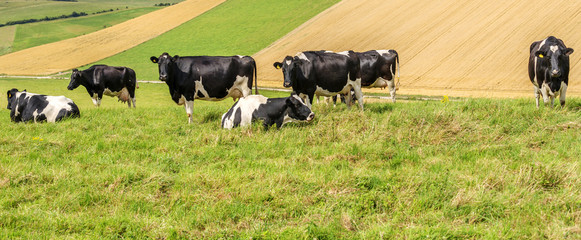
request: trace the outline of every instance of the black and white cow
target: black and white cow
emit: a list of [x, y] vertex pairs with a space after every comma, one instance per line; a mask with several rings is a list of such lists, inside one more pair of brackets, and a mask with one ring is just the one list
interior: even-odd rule
[[395, 74], [397, 70], [397, 79], [399, 79], [399, 58], [398, 53], [394, 50], [371, 50], [366, 52], [358, 52], [356, 53], [360, 60], [361, 76], [361, 86], [364, 88], [382, 88], [388, 87], [393, 102], [396, 102], [396, 87], [395, 82], [396, 78]]
[[530, 55], [528, 68], [530, 79], [534, 86], [534, 92], [536, 100], [536, 106], [539, 107], [539, 95], [542, 95], [544, 103], [547, 104], [550, 98], [552, 108], [554, 105], [554, 99], [560, 95], [560, 103], [562, 107], [565, 105], [565, 98], [568, 85], [569, 70], [570, 66], [569, 56], [574, 50], [565, 46], [564, 42], [560, 39], [551, 36], [541, 41], [533, 42], [530, 47]]
[[131, 68], [123, 67], [116, 67], [104, 65], [94, 65], [87, 69], [82, 71], [75, 69], [74, 68], [71, 76], [71, 80], [67, 88], [69, 90], [74, 90], [80, 85], [84, 86], [91, 97], [95, 106], [99, 107], [104, 94], [112, 97], [118, 96], [119, 101], [127, 102], [130, 108], [132, 102], [135, 109], [135, 89], [138, 88], [136, 80], [136, 74]]
[[[362, 99], [363, 95], [361, 89], [360, 61], [356, 53], [352, 51], [348, 51], [336, 53], [328, 51], [308, 51], [297, 53], [294, 57], [286, 56], [283, 62], [274, 62], [274, 67], [278, 69], [282, 68], [284, 79], [284, 87], [292, 87], [293, 91], [299, 94], [302, 98], [306, 98], [308, 106], [311, 107], [314, 95], [331, 97], [340, 94], [347, 94], [348, 106], [351, 104], [350, 100], [352, 96], [350, 90], [353, 89], [357, 99]], [[359, 101], [360, 108], [363, 110], [363, 101]]]
[[[252, 91], [253, 78], [256, 86], [256, 64], [253, 58], [249, 56], [195, 56], [181, 57], [177, 56], [171, 57], [168, 53], [164, 53], [158, 58], [153, 55], [150, 59], [153, 63], [157, 63], [159, 70], [159, 79], [167, 84], [173, 101], [179, 105], [185, 104], [189, 124], [194, 120], [192, 116], [194, 99], [217, 101], [230, 97], [236, 99], [250, 95]], [[254, 91], [258, 94], [257, 85]]]
[[37, 122], [41, 122], [45, 121], [50, 122], [55, 122], [67, 117], [80, 117], [80, 112], [76, 104], [72, 100], [62, 96], [50, 96], [31, 93], [26, 92], [26, 90], [20, 92], [16, 89], [12, 89], [7, 92], [7, 98], [8, 102], [7, 109], [11, 110], [10, 117], [13, 122], [26, 122], [30, 121]]
[[242, 98], [231, 107], [222, 117], [222, 128], [230, 129], [236, 127], [249, 125], [254, 121], [261, 119], [266, 130], [275, 123], [278, 129], [283, 125], [290, 122], [305, 121], [311, 121], [315, 115], [299, 96], [293, 93], [290, 97], [282, 98], [268, 98], [261, 95], [252, 95]]
[[[399, 65], [399, 54], [394, 50], [372, 50], [364, 52], [356, 52], [356, 53], [360, 60], [361, 82], [361, 88], [384, 88], [388, 87], [392, 101], [392, 102], [396, 103], [396, 92], [397, 88], [395, 83], [396, 79], [395, 75], [397, 70], [397, 80], [400, 76]], [[340, 94], [342, 102], [345, 103], [346, 94]], [[335, 104], [337, 100], [337, 96], [333, 96], [333, 103]]]

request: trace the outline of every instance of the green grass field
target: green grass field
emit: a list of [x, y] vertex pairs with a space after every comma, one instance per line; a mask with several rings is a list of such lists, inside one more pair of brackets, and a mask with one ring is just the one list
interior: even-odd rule
[[[569, 98], [566, 109], [535, 108], [533, 98], [511, 100], [461, 99], [444, 103], [437, 101], [401, 101], [397, 103], [367, 103], [364, 111], [314, 104], [316, 119], [311, 123], [289, 124], [278, 130], [265, 131], [258, 124], [246, 129], [220, 130], [220, 117], [233, 103], [232, 99], [219, 102], [195, 101], [194, 122], [188, 126], [185, 110], [171, 101], [165, 84], [141, 83], [137, 93], [137, 109], [129, 109], [114, 98], [104, 98], [102, 108], [94, 108], [84, 88], [66, 91], [67, 80], [30, 80], [0, 79], [0, 105], [6, 106], [6, 89], [14, 87], [34, 92], [68, 96], [79, 105], [82, 117], [53, 124], [15, 124], [10, 122], [8, 109], [0, 111], [0, 238], [5, 239], [75, 239], [148, 238], [163, 239], [198, 238], [283, 239], [400, 239], [404, 238], [437, 239], [490, 239], [507, 238], [530, 239], [581, 239], [581, 182], [580, 174], [581, 98]], [[260, 91], [270, 97], [289, 95], [287, 93]]]
[[70, 38], [97, 31], [145, 14], [160, 9], [159, 7], [145, 7], [118, 11], [110, 13], [95, 15], [91, 15], [84, 17], [46, 22], [33, 23], [14, 26], [17, 28], [12, 49], [12, 51], [17, 51], [36, 46]]
[[338, 0], [330, 0], [312, 1], [308, 0], [286, 1], [256, 0], [251, 1], [237, 0], [230, 0], [202, 15], [156, 38], [118, 55], [96, 62], [114, 66], [125, 66], [133, 68], [136, 72], [138, 79], [151, 80], [158, 80], [158, 67], [149, 60], [151, 56], [160, 56], [164, 51], [174, 55], [188, 56], [207, 55], [250, 55], [259, 51], [327, 8], [338, 2]]

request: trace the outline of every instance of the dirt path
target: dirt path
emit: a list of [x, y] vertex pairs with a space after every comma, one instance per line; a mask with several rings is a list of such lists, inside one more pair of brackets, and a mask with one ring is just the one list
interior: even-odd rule
[[273, 62], [280, 61], [287, 55], [293, 55], [298, 51], [323, 49], [335, 51], [349, 50], [362, 51], [373, 49], [395, 49], [400, 53], [401, 69], [401, 85], [399, 93], [419, 95], [439, 95], [483, 97], [533, 97], [533, 88], [528, 77], [527, 67], [530, 43], [552, 35], [562, 38], [567, 45], [577, 50], [571, 56], [570, 86], [567, 96], [581, 96], [581, 1], [559, 0], [544, 1], [538, 0], [469, 0], [465, 1], [445, 0], [426, 1], [422, 0], [344, 0], [316, 17], [254, 56], [258, 64], [260, 86], [282, 87], [282, 73], [272, 67]]
[[147, 14], [103, 30], [85, 35], [8, 54], [0, 57], [0, 74], [13, 75], [46, 75], [68, 70], [80, 66], [92, 63], [123, 51], [156, 37], [209, 10], [226, 0], [188, 0], [178, 4]]

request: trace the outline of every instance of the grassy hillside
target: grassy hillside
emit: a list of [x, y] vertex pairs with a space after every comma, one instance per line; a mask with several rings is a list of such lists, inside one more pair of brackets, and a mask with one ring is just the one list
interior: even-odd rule
[[175, 55], [189, 56], [194, 55], [249, 55], [257, 52], [325, 9], [339, 1], [337, 0], [311, 1], [307, 0], [287, 1], [256, 0], [252, 1], [236, 0], [229, 0], [211, 11], [180, 26], [155, 39], [151, 40], [125, 52], [98, 62], [111, 65], [118, 65], [132, 67], [136, 72], [139, 79], [154, 80], [158, 79], [157, 67], [148, 60], [152, 56], [158, 56], [165, 52]]
[[40, 45], [74, 37], [99, 30], [145, 14], [160, 9], [157, 7], [146, 7], [140, 8], [117, 11], [112, 13], [92, 15], [85, 17], [68, 19], [64, 20], [45, 22], [33, 23], [14, 26], [17, 30], [14, 39], [14, 43], [12, 47], [12, 51], [16, 51]]
[[[0, 238], [141, 238], [174, 239], [178, 238], [329, 239], [345, 238], [378, 239], [427, 238], [431, 239], [454, 238], [496, 239], [501, 238], [550, 239], [581, 238], [580, 166], [581, 98], [569, 99], [567, 109], [561, 110], [535, 107], [532, 99], [502, 100], [475, 99], [452, 101], [419, 101], [391, 103], [367, 103], [365, 111], [314, 104], [316, 118], [312, 123], [289, 125], [280, 130], [265, 131], [259, 126], [228, 131], [219, 129], [219, 118], [233, 104], [231, 100], [216, 102], [195, 101], [194, 124], [188, 125], [183, 107], [172, 104], [165, 84], [142, 84], [137, 93], [137, 109], [131, 109], [111, 98], [104, 99], [102, 108], [94, 108], [84, 89], [66, 91], [68, 81], [0, 79], [1, 89], [17, 86], [31, 91], [69, 96], [80, 106], [82, 117], [55, 124], [12, 124], [7, 109], [0, 110], [0, 204]], [[0, 94], [0, 104], [4, 106], [6, 97], [4, 89]], [[268, 96], [282, 96], [287, 94], [263, 91]]]

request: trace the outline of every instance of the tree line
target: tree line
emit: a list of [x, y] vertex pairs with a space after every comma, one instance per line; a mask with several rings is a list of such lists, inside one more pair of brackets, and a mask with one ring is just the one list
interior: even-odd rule
[[[51, 17], [46, 16], [43, 18], [37, 19], [31, 18], [33, 19], [28, 19], [12, 21], [9, 21], [3, 24], [0, 24], [0, 27], [13, 25], [22, 24], [33, 23], [37, 22], [50, 21], [62, 19], [72, 18], [90, 15], [85, 12], [78, 12], [74, 11], [70, 14], [66, 15], [64, 14], [59, 16]], [[111, 9], [107, 10], [104, 10], [93, 13], [92, 12], [93, 15], [98, 14], [109, 12], [113, 12], [114, 10], [115, 9]], [[56, 1], [69, 1], [67, 0], [53, 0]], [[116, 9], [119, 10], [119, 8]]]

